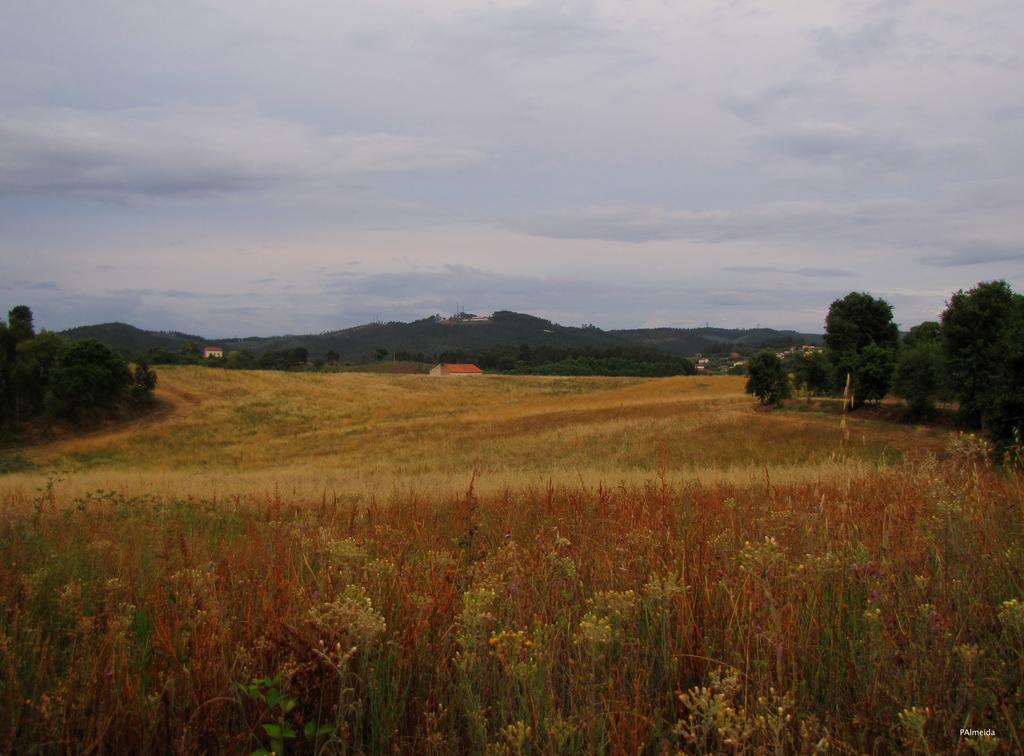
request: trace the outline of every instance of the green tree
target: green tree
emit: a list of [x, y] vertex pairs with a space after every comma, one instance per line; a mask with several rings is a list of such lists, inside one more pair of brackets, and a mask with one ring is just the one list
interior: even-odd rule
[[746, 385], [746, 392], [754, 395], [760, 400], [761, 404], [775, 406], [781, 405], [782, 401], [790, 396], [790, 390], [789, 379], [781, 361], [775, 353], [768, 351], [762, 351], [751, 358], [747, 364], [748, 379]]
[[44, 408], [44, 401], [51, 374], [66, 343], [64, 339], [56, 333], [45, 331], [40, 334], [22, 341], [17, 345], [15, 358], [10, 371], [10, 380], [16, 396], [17, 417], [23, 419], [40, 413]]
[[913, 348], [921, 344], [930, 343], [939, 343], [941, 340], [941, 327], [939, 323], [935, 321], [925, 321], [918, 325], [911, 328], [903, 340], [902, 346], [908, 348]]
[[1004, 390], [999, 381], [993, 380], [993, 373], [1001, 369], [1008, 349], [1013, 347], [1007, 343], [1007, 335], [1013, 322], [1020, 298], [1004, 280], [980, 283], [969, 291], [957, 291], [951, 298], [941, 317], [943, 346], [946, 358], [947, 374], [952, 392], [960, 404], [960, 415], [964, 422], [975, 427], [981, 427], [987, 410], [992, 407], [997, 392]]
[[8, 326], [10, 335], [14, 340], [15, 344], [31, 339], [34, 335], [33, 314], [30, 308], [25, 305], [18, 305], [11, 309], [8, 314]]
[[828, 394], [832, 388], [832, 368], [824, 351], [815, 351], [807, 353], [797, 354], [793, 367], [796, 386], [811, 395], [821, 395]]
[[[847, 296], [832, 303], [826, 317], [826, 331], [824, 339], [829, 361], [833, 365], [832, 388], [835, 392], [843, 389], [848, 372], [854, 375], [854, 385], [858, 383], [856, 372], [862, 365], [871, 365], [874, 369], [886, 363], [876, 355], [867, 362], [862, 363], [861, 354], [871, 343], [890, 351], [893, 356], [898, 350], [900, 339], [898, 327], [892, 318], [892, 306], [884, 300], [862, 292], [851, 292]], [[873, 393], [877, 386], [883, 384], [888, 385], [891, 375], [880, 382], [878, 375], [872, 375], [862, 384]], [[855, 394], [855, 405], [868, 400]]]
[[845, 298], [833, 301], [826, 318], [825, 346], [835, 353], [859, 352], [871, 342], [883, 347], [897, 348], [899, 342], [899, 331], [892, 317], [892, 306], [884, 300], [865, 293], [851, 292]]
[[144, 360], [140, 360], [134, 367], [132, 371], [130, 389], [130, 393], [133, 399], [139, 403], [148, 403], [153, 400], [153, 396], [157, 382], [157, 377], [155, 373]]
[[991, 380], [992, 384], [983, 413], [983, 424], [999, 447], [1004, 449], [1024, 437], [1024, 297], [1014, 294], [1014, 303], [1002, 334], [1001, 359], [992, 372]]
[[854, 406], [858, 407], [868, 402], [880, 402], [890, 390], [895, 364], [895, 351], [891, 348], [883, 347], [875, 343], [870, 343], [858, 353], [853, 375]]
[[225, 366], [229, 369], [253, 369], [257, 367], [259, 362], [255, 354], [248, 350], [234, 350], [228, 353], [225, 359]]
[[190, 340], [183, 344], [179, 349], [179, 357], [181, 362], [186, 363], [200, 363], [202, 360], [202, 351], [195, 342]]
[[113, 352], [106, 345], [94, 340], [87, 340], [67, 344], [62, 348], [56, 365], [50, 373], [50, 390], [47, 397], [48, 409], [55, 415], [74, 417], [83, 409], [113, 404], [129, 386], [131, 378], [128, 366], [123, 357]]
[[10, 370], [12, 366], [15, 348], [15, 342], [10, 333], [6, 323], [0, 320], [0, 430], [14, 421], [14, 392], [10, 382]]
[[942, 355], [941, 344], [938, 340], [926, 341], [918, 341], [901, 351], [893, 376], [893, 392], [908, 401], [908, 414], [912, 417], [926, 417], [932, 413], [942, 385]]

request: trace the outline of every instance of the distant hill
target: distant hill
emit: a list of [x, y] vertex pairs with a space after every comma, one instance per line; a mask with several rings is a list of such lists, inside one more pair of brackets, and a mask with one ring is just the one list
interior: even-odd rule
[[115, 322], [95, 325], [81, 326], [63, 331], [61, 334], [72, 340], [95, 339], [122, 353], [129, 355], [140, 354], [154, 348], [164, 348], [175, 352], [190, 341], [200, 345], [208, 341], [199, 336], [169, 331], [151, 331], [140, 329], [126, 323]]
[[129, 356], [138, 355], [156, 347], [176, 351], [190, 340], [200, 347], [206, 344], [218, 344], [228, 351], [246, 349], [258, 354], [268, 351], [300, 347], [306, 348], [311, 358], [323, 358], [329, 350], [338, 353], [343, 361], [358, 363], [372, 361], [377, 348], [387, 349], [389, 353], [421, 354], [428, 358], [447, 352], [471, 353], [498, 346], [526, 344], [532, 348], [544, 345], [575, 348], [647, 347], [675, 355], [734, 351], [747, 352], [766, 346], [800, 343], [821, 343], [822, 335], [770, 329], [668, 328], [612, 330], [606, 331], [592, 326], [580, 327], [563, 326], [535, 316], [501, 310], [489, 318], [436, 319], [428, 318], [411, 322], [375, 323], [319, 334], [214, 339], [175, 332], [146, 331], [124, 323], [111, 323], [79, 327], [63, 332], [71, 339], [94, 338]]
[[627, 339], [632, 343], [679, 355], [691, 355], [699, 353], [712, 353], [726, 351], [737, 351], [746, 352], [768, 346], [795, 344], [811, 344], [820, 345], [823, 341], [823, 334], [810, 334], [787, 330], [778, 330], [766, 328], [748, 329], [726, 329], [706, 327], [693, 329], [667, 328], [616, 330], [609, 332]]

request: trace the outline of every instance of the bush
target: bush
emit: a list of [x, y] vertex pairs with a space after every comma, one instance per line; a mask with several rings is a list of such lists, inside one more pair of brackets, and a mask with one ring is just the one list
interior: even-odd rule
[[755, 395], [763, 405], [777, 406], [781, 404], [784, 399], [790, 397], [790, 388], [788, 376], [785, 371], [782, 362], [774, 352], [764, 351], [753, 356], [750, 360], [747, 367], [749, 377], [746, 386], [746, 392]]
[[137, 402], [145, 403], [152, 400], [154, 391], [157, 383], [157, 377], [155, 373], [145, 361], [139, 361], [135, 366], [132, 372], [132, 377], [130, 391], [132, 398]]
[[98, 341], [87, 340], [64, 345], [58, 357], [58, 365], [51, 371], [49, 391], [47, 395], [47, 409], [57, 416], [76, 417], [83, 408], [110, 406], [121, 397], [132, 381], [132, 377], [125, 359]]

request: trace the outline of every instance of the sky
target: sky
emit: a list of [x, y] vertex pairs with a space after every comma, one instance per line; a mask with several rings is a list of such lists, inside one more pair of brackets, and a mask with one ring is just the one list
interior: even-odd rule
[[114, 320], [213, 337], [321, 332], [378, 320], [409, 320], [460, 309], [483, 314], [507, 308], [569, 325], [775, 327], [821, 332], [828, 304], [851, 291], [867, 291], [890, 302], [903, 329], [938, 316], [952, 291], [999, 277], [1024, 291], [1024, 4], [1017, 0], [694, 0], [611, 2], [248, 0], [6, 0], [0, 26], [0, 308], [30, 304], [38, 326], [53, 329]]

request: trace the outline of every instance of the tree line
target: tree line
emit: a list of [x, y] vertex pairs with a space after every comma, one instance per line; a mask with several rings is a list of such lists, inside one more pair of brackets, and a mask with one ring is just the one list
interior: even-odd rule
[[10, 428], [20, 422], [40, 416], [79, 419], [83, 412], [98, 408], [109, 408], [127, 401], [137, 406], [151, 400], [156, 383], [156, 374], [142, 361], [132, 368], [122, 356], [96, 340], [70, 341], [53, 332], [35, 332], [32, 310], [23, 304], [10, 309], [6, 323], [0, 320], [0, 429]]
[[695, 374], [694, 364], [686, 358], [647, 348], [626, 346], [602, 347], [568, 347], [545, 345], [533, 347], [525, 343], [518, 345], [501, 345], [472, 352], [445, 352], [437, 356], [439, 362], [473, 362], [485, 370], [517, 374], [576, 376], [628, 376], [651, 377]]
[[1024, 295], [1015, 292], [1004, 280], [979, 283], [968, 291], [959, 290], [951, 296], [939, 320], [919, 324], [901, 338], [888, 301], [855, 291], [832, 303], [826, 316], [825, 350], [783, 360], [774, 352], [760, 352], [749, 361], [747, 390], [768, 405], [778, 405], [796, 389], [811, 395], [843, 395], [849, 382], [854, 409], [892, 393], [906, 400], [908, 416], [921, 419], [934, 414], [937, 402], [958, 403], [958, 418], [966, 427], [987, 430], [998, 444], [1007, 445], [1019, 438], [1024, 425]]
[[[597, 348], [591, 347], [564, 347], [545, 345], [533, 347], [527, 344], [503, 345], [475, 350], [448, 350], [435, 354], [400, 350], [394, 353], [395, 360], [428, 363], [471, 362], [488, 371], [521, 374], [581, 376], [644, 376], [651, 377], [695, 374], [695, 368], [691, 360], [652, 349], [626, 346]], [[332, 350], [326, 353], [326, 359], [310, 360], [308, 350], [304, 347], [268, 351], [258, 355], [246, 349], [229, 351], [223, 358], [203, 358], [200, 348], [193, 342], [187, 342], [177, 352], [160, 347], [146, 352], [145, 359], [152, 364], [194, 364], [232, 369], [302, 370], [329, 369], [340, 363], [340, 356]], [[377, 348], [371, 357], [379, 363], [391, 355], [387, 349]]]

